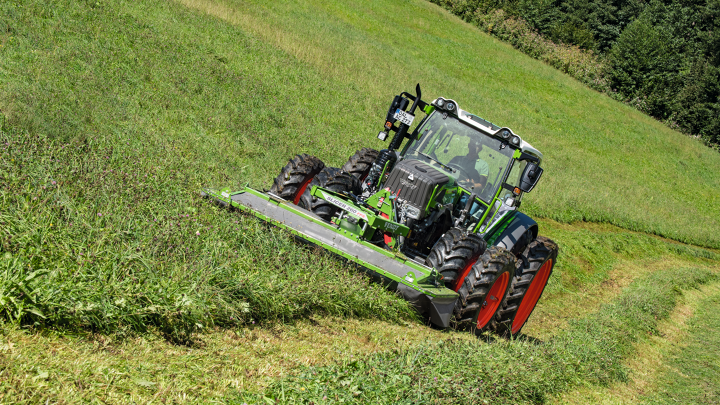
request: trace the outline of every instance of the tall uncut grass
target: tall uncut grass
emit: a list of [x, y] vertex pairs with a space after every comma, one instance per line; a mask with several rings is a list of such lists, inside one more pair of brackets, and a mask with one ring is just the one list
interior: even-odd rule
[[467, 109], [512, 127], [545, 152], [546, 173], [537, 191], [523, 203], [528, 212], [564, 220], [599, 220], [709, 246], [718, 246], [717, 156], [668, 134], [665, 129], [490, 38], [425, 1], [369, 4], [296, 2], [240, 3], [136, 1], [84, 2], [30, 0], [0, 2], [0, 108], [3, 118], [0, 152], [0, 315], [21, 324], [112, 332], [157, 330], [180, 342], [202, 328], [329, 314], [397, 320], [413, 317], [406, 303], [374, 286], [337, 261], [296, 246], [286, 234], [270, 229], [251, 218], [220, 210], [197, 197], [201, 187], [250, 184], [264, 188], [293, 154], [305, 152], [320, 156], [328, 165], [339, 166], [360, 146], [383, 147], [374, 137], [391, 96], [422, 81], [426, 99], [440, 94], [454, 97]]
[[6, 119], [0, 129], [0, 317], [27, 326], [52, 325], [63, 329], [120, 332], [156, 330], [174, 340], [187, 342], [192, 332], [215, 326], [229, 326], [326, 314], [398, 320], [414, 317], [405, 302], [376, 286], [336, 260], [297, 245], [287, 234], [273, 230], [251, 217], [218, 209], [198, 196], [202, 185], [239, 184], [240, 178], [254, 179], [253, 173], [282, 165], [290, 153], [280, 149], [261, 158], [258, 151], [290, 135], [284, 127], [295, 119], [278, 116], [278, 111], [295, 108], [295, 100], [286, 100], [276, 81], [302, 82], [309, 75], [309, 87], [321, 82], [320, 77], [304, 73], [294, 61], [213, 19], [199, 17], [176, 5], [160, 3], [50, 3], [38, 1], [0, 4], [2, 29], [0, 106]]

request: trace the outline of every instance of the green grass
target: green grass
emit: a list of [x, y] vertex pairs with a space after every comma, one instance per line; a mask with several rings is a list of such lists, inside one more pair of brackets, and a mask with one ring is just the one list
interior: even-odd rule
[[[24, 325], [111, 332], [158, 330], [173, 340], [186, 341], [192, 332], [208, 327], [280, 320], [287, 321], [313, 313], [391, 319], [413, 319], [407, 303], [369, 282], [335, 260], [297, 246], [287, 234], [274, 231], [251, 218], [218, 209], [198, 197], [199, 188], [208, 184], [239, 183], [240, 177], [257, 178], [256, 172], [275, 170], [290, 153], [289, 149], [263, 152], [289, 135], [281, 110], [297, 108], [293, 99], [284, 98], [284, 88], [270, 84], [277, 81], [311, 87], [322, 80], [277, 50], [268, 52], [262, 44], [215, 19], [200, 17], [178, 5], [157, 3], [55, 3], [2, 3], [3, 36], [0, 103], [8, 119], [0, 136], [0, 229], [0, 315]], [[305, 90], [289, 85], [297, 97]]]
[[600, 284], [608, 279], [609, 273], [621, 260], [633, 261], [666, 259], [672, 257], [677, 257], [711, 266], [717, 265], [720, 260], [720, 253], [710, 250], [682, 244], [641, 233], [626, 230], [612, 226], [590, 225], [569, 226], [549, 220], [540, 219], [539, 224], [544, 234], [559, 243], [561, 251], [548, 286], [546, 293], [576, 292], [578, 288], [587, 287]]
[[[152, 327], [150, 333], [140, 334], [70, 332], [51, 328], [27, 331], [12, 322], [0, 326], [0, 382], [0, 394], [9, 402], [23, 403], [88, 401], [94, 398], [110, 403], [147, 402], [154, 398], [196, 403], [219, 399], [236, 391], [256, 393], [279, 377], [302, 371], [302, 365], [329, 365], [346, 362], [377, 352], [381, 353], [403, 348], [411, 350], [430, 342], [473, 341], [471, 334], [449, 331], [436, 331], [419, 323], [387, 322], [366, 319], [352, 320], [353, 315], [326, 320], [321, 307], [303, 307], [308, 311], [296, 314], [302, 319], [291, 322], [244, 323], [207, 328], [193, 335], [193, 346], [179, 346], [157, 336]], [[530, 336], [547, 340], [563, 331], [568, 323], [596, 311], [600, 304], [610, 301], [619, 294], [615, 286], [620, 280], [641, 278], [656, 269], [661, 269], [716, 265], [711, 252], [608, 226], [581, 224], [571, 226], [542, 220], [542, 225], [567, 253], [561, 256], [542, 300], [524, 331]], [[279, 297], [274, 290], [257, 290], [258, 295], [273, 298]], [[259, 307], [268, 310], [275, 308], [272, 304], [258, 303]], [[36, 378], [43, 373], [47, 373], [47, 378]], [[136, 381], [153, 383], [144, 386]]]
[[716, 293], [705, 298], [700, 304], [689, 324], [688, 337], [670, 353], [665, 361], [665, 372], [658, 377], [652, 392], [647, 394], [642, 402], [649, 404], [672, 404], [681, 403], [704, 404], [715, 404], [720, 402], [720, 360], [716, 348], [720, 347], [720, 294]]
[[[438, 403], [491, 403], [496, 404], [543, 403], [552, 395], [576, 386], [589, 383], [603, 385], [627, 379], [627, 372], [623, 362], [637, 343], [658, 332], [658, 321], [666, 318], [674, 307], [682, 290], [690, 289], [717, 279], [717, 273], [697, 268], [671, 268], [635, 282], [614, 301], [601, 307], [597, 313], [571, 323], [570, 327], [545, 342], [522, 339], [514, 341], [501, 340], [491, 343], [447, 340], [422, 344], [410, 349], [399, 350], [356, 360], [349, 359], [337, 365], [307, 368], [290, 377], [275, 382], [262, 396], [284, 403]], [[236, 402], [261, 402], [259, 396], [241, 396]]]
[[587, 221], [611, 223], [627, 229], [651, 233], [702, 246], [720, 247], [720, 235], [713, 230], [720, 228], [720, 177], [715, 175], [720, 169], [720, 155], [696, 141], [671, 130], [661, 123], [586, 87], [573, 79], [489, 36], [437, 6], [421, 0], [389, 1], [366, 3], [315, 0], [266, 2], [225, 0], [177, 0], [181, 3], [226, 20], [276, 46], [345, 87], [350, 98], [360, 91], [364, 98], [357, 106], [368, 113], [343, 140], [364, 137], [369, 145], [393, 94], [414, 89], [415, 83], [421, 82], [426, 99], [441, 96], [455, 98], [460, 106], [497, 124], [509, 126], [544, 153], [546, 172], [538, 188], [525, 199], [523, 209], [530, 214], [563, 221]]
[[[265, 330], [317, 316], [385, 320], [396, 325], [415, 319], [406, 302], [368, 282], [343, 263], [295, 244], [287, 234], [272, 230], [252, 218], [218, 209], [198, 197], [200, 187], [244, 184], [265, 188], [291, 155], [304, 151], [321, 157], [328, 165], [339, 166], [360, 146], [383, 147], [374, 137], [392, 95], [422, 82], [425, 96], [452, 96], [465, 108], [516, 130], [545, 153], [546, 176], [523, 206], [528, 213], [564, 221], [602, 221], [705, 246], [718, 247], [718, 156], [624, 106], [588, 90], [572, 80], [486, 36], [434, 6], [421, 0], [365, 4], [296, 2], [253, 3], [80, 1], [36, 1], [0, 3], [0, 317], [12, 324], [7, 335], [32, 341], [46, 333], [98, 333], [102, 339], [118, 339], [128, 352], [133, 339], [153, 339], [156, 334], [174, 342], [202, 344], [204, 336], [256, 327]], [[620, 257], [681, 257], [699, 265], [718, 259], [716, 253], [624, 231], [567, 230], [560, 224], [542, 220], [543, 232], [559, 241], [563, 252], [546, 298], [561, 297], [586, 285], [601, 284]], [[591, 382], [606, 382], [624, 375], [616, 365], [634, 334], [617, 325], [618, 335], [606, 336], [592, 328], [584, 336], [610, 357], [607, 364], [564, 339], [581, 330], [581, 323], [550, 346], [502, 342], [487, 346], [444, 341], [446, 335], [425, 347], [437, 349], [446, 344], [467, 355], [474, 350], [498, 358], [476, 367], [494, 367], [526, 350], [550, 347], [557, 352], [538, 353], [538, 377], [515, 399], [525, 401], [565, 389], [571, 370]], [[96, 388], [86, 392], [88, 401], [107, 393], [109, 401], [148, 401], [157, 396], [191, 390], [198, 376], [213, 376], [213, 356], [207, 354], [194, 371], [155, 386], [132, 383], [133, 378], [149, 382], [163, 371], [142, 364], [163, 361], [149, 353], [161, 346], [139, 342], [145, 352], [133, 352], [134, 361], [82, 374]], [[73, 367], [55, 373], [38, 366], [50, 362], [31, 341], [28, 360], [0, 353], [6, 384], [1, 400], [37, 402], [37, 391], [72, 386]], [[441, 379], [453, 357], [431, 357], [426, 350], [401, 352], [420, 361], [422, 375], [440, 378], [428, 388], [440, 399], [453, 383]], [[239, 374], [231, 371], [192, 400], [200, 402], [219, 397]], [[74, 343], [93, 354], [93, 337], [71, 337], [58, 358], [69, 358]], [[375, 375], [367, 381], [381, 395], [398, 395], [400, 388], [383, 391]], [[402, 363], [386, 362], [388, 374], [403, 380]], [[47, 396], [73, 402], [74, 390], [55, 390]], [[346, 355], [336, 353], [340, 368], [354, 373]], [[700, 269], [677, 282], [701, 281]], [[586, 367], [573, 363], [580, 354], [590, 360]], [[512, 379], [511, 370], [500, 370], [495, 377]], [[564, 343], [578, 352], [559, 352]], [[116, 378], [126, 384], [112, 392]], [[392, 347], [392, 339], [383, 338], [383, 347]], [[510, 401], [511, 391], [497, 394]], [[108, 375], [112, 367], [123, 377]]]
[[[228, 213], [209, 204], [196, 194], [183, 195], [182, 176], [177, 176], [173, 167], [160, 167], [140, 157], [148, 150], [137, 150], [135, 156], [120, 155], [110, 147], [74, 143], [59, 144], [42, 137], [23, 137], [22, 141], [0, 134], [0, 139], [12, 157], [4, 169], [3, 201], [7, 210], [0, 217], [3, 228], [3, 254], [0, 258], [0, 314], [7, 319], [34, 326], [50, 325], [70, 329], [82, 328], [106, 333], [126, 330], [142, 332], [156, 328], [173, 340], [186, 341], [192, 332], [211, 326], [231, 327], [257, 321], [287, 321], [314, 313], [394, 319], [413, 319], [407, 304], [328, 255], [297, 245], [289, 235], [274, 231], [253, 217]], [[78, 166], [57, 163], [76, 160]], [[77, 205], [78, 196], [90, 204]], [[167, 202], [176, 194], [183, 196]]]
[[392, 95], [422, 82], [426, 97], [442, 95], [456, 98], [464, 108], [500, 124], [510, 126], [545, 153], [546, 174], [538, 189], [525, 200], [524, 208], [529, 214], [564, 221], [608, 222], [628, 229], [652, 233], [703, 246], [720, 247], [719, 225], [720, 156], [628, 107], [584, 87], [580, 83], [488, 36], [436, 6], [421, 0], [364, 4], [312, 1], [262, 3], [191, 0], [180, 2], [200, 11], [188, 13], [182, 6], [156, 3], [90, 2], [75, 5], [7, 2], [3, 4], [0, 57], [0, 106], [11, 126], [64, 139], [81, 139], [92, 134], [116, 144], [119, 138], [174, 145], [203, 181], [238, 184], [243, 181], [266, 186], [287, 157], [298, 152], [310, 152], [337, 166], [360, 146], [382, 146], [374, 137]]

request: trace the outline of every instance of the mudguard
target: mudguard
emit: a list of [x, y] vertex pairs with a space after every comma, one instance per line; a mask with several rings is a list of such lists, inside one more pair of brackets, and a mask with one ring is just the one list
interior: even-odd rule
[[[523, 245], [517, 247], [524, 250], [531, 241], [537, 237], [538, 233], [538, 224], [530, 217], [520, 212], [516, 212], [513, 218], [509, 224], [495, 240], [494, 246], [502, 247], [513, 252], [515, 247], [519, 243]], [[528, 230], [532, 230], [532, 238], [527, 240], [523, 240], [524, 236]]]

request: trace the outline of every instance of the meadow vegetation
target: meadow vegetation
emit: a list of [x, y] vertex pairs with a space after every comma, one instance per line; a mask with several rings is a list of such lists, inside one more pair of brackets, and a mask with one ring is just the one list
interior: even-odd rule
[[[394, 350], [417, 353], [417, 349], [448, 342], [485, 344], [466, 333], [434, 330], [421, 323], [329, 317], [318, 311], [291, 322], [268, 322], [208, 327], [193, 336], [193, 345], [177, 345], [154, 333], [96, 333], [80, 330], [38, 328], [28, 331], [16, 323], [5, 322], [0, 329], [0, 395], [10, 402], [75, 401], [97, 398], [107, 402], [144, 402], [155, 399], [202, 403], [212, 400], [237, 398], [239, 394], [273, 395], [263, 390], [279, 378], [294, 374], [308, 366], [335, 366]], [[670, 275], [678, 269], [699, 268], [701, 273], [717, 267], [718, 253], [608, 226], [568, 225], [543, 220], [542, 225], [569, 253], [560, 257], [545, 294], [524, 330], [525, 335], [512, 344], [550, 342], [574, 327], [574, 323], [595, 313], [600, 305], [618, 300], [624, 287], [657, 271]], [[546, 395], [548, 399], [573, 387], [562, 382]], [[503, 342], [492, 339], [493, 344], [481, 352], [495, 357], [494, 348]], [[607, 379], [591, 380], [602, 387], [617, 380]], [[573, 352], [580, 346], [571, 346], [565, 356], [569, 357], [581, 355]], [[630, 353], [625, 353], [617, 362], [623, 368]], [[405, 379], [399, 367], [394, 378]], [[424, 351], [425, 355], [433, 357], [437, 351]], [[504, 364], [501, 356], [495, 364]]]
[[[269, 53], [254, 40], [219, 22], [190, 13], [177, 5], [51, 4], [39, 3], [3, 4], [5, 18], [15, 27], [3, 50], [3, 111], [6, 117], [1, 135], [0, 188], [2, 237], [0, 307], [3, 318], [25, 325], [112, 332], [157, 330], [172, 340], [183, 341], [202, 328], [298, 318], [312, 313], [400, 320], [413, 317], [406, 303], [334, 260], [296, 245], [288, 235], [273, 231], [252, 218], [223, 212], [199, 198], [200, 187], [215, 183], [239, 184], [242, 174], [252, 180], [256, 171], [274, 171], [290, 153], [279, 148], [263, 158], [259, 153], [288, 135], [281, 115], [267, 103], [294, 108], [294, 100], [281, 97], [283, 89], [271, 83], [303, 80], [299, 65], [279, 52]], [[242, 53], [234, 61], [249, 71], [228, 69], [219, 54]], [[85, 23], [87, 18], [103, 24], [103, 36]], [[263, 58], [267, 70], [251, 70], [252, 60]], [[212, 43], [223, 40], [236, 46], [232, 52]], [[196, 37], [203, 33], [208, 42], [190, 41], [185, 35]], [[169, 12], [177, 21], [164, 21]], [[318, 84], [320, 77], [309, 75]]]
[[[532, 216], [551, 218], [563, 222], [584, 221], [609, 223], [628, 229], [650, 233], [701, 246], [720, 247], [720, 235], [713, 230], [720, 228], [720, 178], [714, 174], [720, 170], [720, 156], [697, 141], [682, 136], [653, 119], [585, 86], [553, 68], [518, 52], [433, 4], [415, 1], [350, 4], [344, 1], [321, 2], [316, 0], [264, 2], [224, 0], [178, 0], [181, 4], [224, 20], [282, 50], [346, 89], [351, 110], [368, 112], [352, 128], [351, 132], [340, 131], [335, 145], [363, 138], [366, 145], [380, 145], [373, 140], [393, 94], [413, 89], [417, 82], [421, 82], [425, 99], [442, 96], [456, 99], [461, 107], [497, 124], [508, 126], [544, 153], [546, 173], [539, 187], [523, 201], [523, 209]], [[341, 101], [323, 93], [327, 106], [335, 107]], [[348, 123], [351, 118], [343, 115], [339, 122]], [[342, 162], [345, 156], [332, 157]], [[335, 154], [317, 154], [325, 158]]]
[[[374, 136], [392, 96], [421, 82], [425, 97], [455, 97], [463, 108], [510, 127], [545, 153], [545, 175], [538, 188], [523, 201], [523, 211], [540, 218], [544, 233], [560, 242], [562, 253], [545, 298], [561, 300], [588, 285], [602, 285], [621, 257], [682, 258], [684, 277], [674, 282], [670, 270], [658, 276], [662, 287], [688, 288], [714, 278], [705, 267], [716, 265], [718, 252], [681, 243], [720, 248], [719, 155], [491, 38], [426, 1], [355, 3], [346, 2], [126, 1], [50, 2], [34, 0], [0, 2], [0, 315], [3, 335], [28, 344], [22, 353], [13, 352], [7, 339], [0, 343], [1, 400], [35, 402], [49, 385], [85, 389], [89, 398], [107, 395], [110, 401], [144, 401], [185, 392], [214, 369], [212, 357], [172, 357], [179, 362], [150, 370], [142, 362], [164, 360], [154, 352], [162, 345], [172, 351], [211, 349], [251, 343], [232, 335], [243, 330], [269, 331], [281, 325], [300, 325], [318, 317], [352, 318], [394, 328], [419, 322], [405, 301], [373, 284], [343, 262], [295, 243], [291, 237], [248, 216], [219, 209], [198, 197], [201, 187], [250, 185], [266, 189], [282, 165], [296, 153], [311, 153], [336, 167], [361, 146], [384, 147]], [[570, 380], [609, 381], [623, 376], [618, 359], [627, 354], [631, 338], [655, 324], [651, 316], [662, 316], [673, 300], [643, 284], [633, 290], [647, 305], [630, 314], [649, 322], [636, 331], [624, 326], [629, 297], [607, 308], [623, 322], [600, 316], [593, 321], [581, 321], [543, 346], [530, 341], [464, 344], [432, 330], [418, 346], [396, 348], [418, 370], [416, 375], [399, 375], [402, 364], [383, 354], [354, 363], [340, 352], [312, 365], [328, 366], [280, 381], [267, 394], [283, 393], [285, 383], [297, 389], [313, 371], [328, 377], [333, 370], [359, 374], [367, 364], [400, 381], [427, 376], [438, 399], [455, 383], [441, 379], [454, 356], [433, 357], [446, 343], [460, 354], [475, 350], [498, 357], [476, 367], [496, 367], [518, 359], [517, 367], [540, 367], [524, 393], [485, 391], [502, 399], [523, 401], [566, 389]], [[91, 357], [105, 367], [87, 371], [79, 385], [72, 379], [76, 368], [34, 369], [55, 346], [68, 357], [75, 344], [82, 353], [108, 352]], [[246, 370], [231, 361], [216, 384], [189, 400], [201, 402], [256, 383], [254, 377], [233, 385]], [[379, 385], [379, 374], [368, 374], [366, 381], [381, 399], [412, 391]], [[618, 225], [609, 231], [569, 228], [567, 223], [585, 220]], [[173, 368], [176, 380], [151, 380], [142, 376]], [[47, 395], [70, 402], [79, 391], [62, 388]], [[134, 355], [128, 347], [135, 339], [148, 339]], [[519, 353], [537, 353], [533, 364], [519, 359]], [[390, 347], [392, 339], [383, 335], [376, 346]], [[176, 371], [198, 360], [193, 373]], [[507, 369], [494, 374], [499, 379], [513, 378]], [[611, 328], [605, 337], [593, 323]], [[46, 335], [48, 346], [31, 346]], [[580, 338], [592, 340], [587, 348], [577, 345]], [[635, 231], [666, 236], [672, 242]], [[561, 353], [561, 343], [575, 351]]]
[[719, 303], [720, 284], [715, 282], [690, 290], [684, 291], [670, 315], [658, 323], [658, 332], [635, 344], [634, 354], [626, 359], [625, 364], [628, 371], [626, 380], [603, 386], [591, 384], [582, 385], [548, 400], [550, 404], [589, 403], [606, 405], [615, 404], [638, 404], [687, 403], [708, 404], [717, 402], [717, 356], [711, 348], [716, 339], [711, 335], [716, 334], [718, 325], [717, 318], [714, 314]]
[[[426, 342], [410, 349], [397, 350], [356, 360], [350, 359], [332, 366], [311, 367], [274, 383], [262, 396], [284, 403], [393, 403], [400, 404], [423, 403], [454, 404], [461, 403], [528, 404], [543, 403], [551, 396], [577, 385], [590, 383], [604, 385], [628, 378], [624, 360], [636, 344], [657, 333], [658, 321], [666, 318], [674, 307], [682, 290], [693, 288], [718, 279], [715, 272], [697, 268], [671, 268], [635, 282], [614, 301], [599, 308], [598, 312], [572, 322], [571, 326], [545, 342], [526, 339], [511, 341], [501, 339], [490, 344], [480, 341], [456, 341], [451, 339], [435, 342]], [[235, 403], [248, 401], [259, 402], [260, 396], [242, 396]]]

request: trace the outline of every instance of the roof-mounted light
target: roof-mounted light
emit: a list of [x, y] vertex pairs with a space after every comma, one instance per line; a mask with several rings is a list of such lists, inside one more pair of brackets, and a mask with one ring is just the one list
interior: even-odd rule
[[510, 136], [510, 131], [506, 129], [503, 129], [500, 134], [502, 138], [507, 140]]
[[516, 146], [520, 144], [520, 138], [517, 136], [513, 136], [510, 142], [514, 145], [516, 145]]
[[442, 98], [438, 98], [436, 102], [437, 106], [442, 109], [443, 108], [445, 107], [445, 100]]

